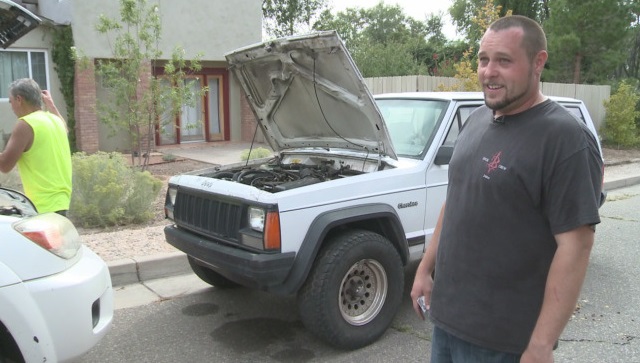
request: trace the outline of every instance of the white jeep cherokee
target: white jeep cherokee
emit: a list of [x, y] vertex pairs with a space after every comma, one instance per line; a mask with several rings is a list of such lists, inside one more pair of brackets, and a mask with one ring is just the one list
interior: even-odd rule
[[[166, 215], [173, 223], [165, 228], [167, 242], [185, 252], [193, 270], [203, 280], [216, 287], [244, 286], [282, 294], [297, 294], [300, 316], [305, 326], [320, 338], [337, 347], [353, 349], [372, 343], [382, 335], [390, 324], [401, 302], [404, 286], [404, 265], [420, 258], [433, 232], [439, 212], [446, 196], [448, 164], [454, 142], [468, 115], [484, 102], [482, 93], [405, 93], [371, 96], [347, 50], [335, 32], [323, 32], [310, 35], [280, 39], [240, 49], [225, 56], [243, 88], [269, 144], [277, 154], [274, 158], [213, 168], [170, 178], [166, 202]], [[573, 111], [595, 133], [595, 129], [582, 101], [558, 97], [559, 102]]]

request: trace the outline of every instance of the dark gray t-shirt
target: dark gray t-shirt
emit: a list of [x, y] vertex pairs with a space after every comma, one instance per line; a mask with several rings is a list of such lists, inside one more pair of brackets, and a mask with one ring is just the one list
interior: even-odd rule
[[520, 353], [526, 349], [541, 308], [548, 271], [556, 249], [555, 235], [585, 225], [600, 223], [598, 210], [600, 203], [602, 180], [602, 160], [596, 140], [584, 124], [555, 102], [548, 100], [520, 114], [506, 116], [503, 123], [494, 123], [491, 110], [484, 105], [471, 115], [457, 141], [449, 168], [449, 187], [436, 263], [436, 277], [431, 304], [431, 318], [436, 325], [466, 341], [495, 350]]

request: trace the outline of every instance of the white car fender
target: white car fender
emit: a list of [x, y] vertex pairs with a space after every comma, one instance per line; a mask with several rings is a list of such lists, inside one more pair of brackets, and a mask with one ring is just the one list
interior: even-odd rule
[[21, 282], [20, 278], [8, 267], [3, 263], [0, 262], [0, 288], [11, 285], [17, 284]]
[[[26, 363], [27, 362], [54, 362], [58, 361], [52, 342], [53, 340], [45, 323], [45, 320], [39, 308], [32, 298], [29, 291], [22, 282], [8, 286], [0, 287], [0, 320], [12, 335], [16, 341]], [[0, 273], [5, 273], [1, 266]], [[29, 315], [24, 313], [29, 311]]]

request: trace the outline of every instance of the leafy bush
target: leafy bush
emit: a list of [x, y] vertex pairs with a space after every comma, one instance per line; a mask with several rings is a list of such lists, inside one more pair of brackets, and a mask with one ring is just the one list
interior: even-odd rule
[[100, 152], [93, 154], [77, 153], [72, 156], [73, 168], [73, 190], [69, 215], [74, 222], [87, 227], [100, 227], [145, 222], [154, 217], [153, 204], [161, 188], [162, 182], [154, 177], [147, 171], [140, 171], [127, 165], [124, 157], [119, 153], [111, 153]]
[[272, 156], [272, 151], [263, 147], [259, 147], [259, 148], [251, 150], [250, 154], [248, 149], [242, 151], [240, 156], [241, 160], [241, 161], [245, 161], [249, 159], [257, 159]]
[[640, 114], [636, 109], [640, 97], [629, 83], [622, 82], [615, 93], [604, 104], [606, 112], [604, 127], [602, 134], [606, 144], [618, 147], [632, 147], [637, 145], [640, 141], [636, 121], [639, 118]]
[[166, 162], [171, 162], [176, 161], [177, 157], [173, 154], [169, 153], [167, 154], [163, 154], [162, 156], [162, 160]]

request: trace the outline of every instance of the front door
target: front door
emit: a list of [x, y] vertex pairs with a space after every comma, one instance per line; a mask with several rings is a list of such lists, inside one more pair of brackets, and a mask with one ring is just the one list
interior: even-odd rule
[[[179, 121], [180, 139], [181, 143], [197, 142], [201, 142], [205, 141], [204, 124], [205, 114], [204, 116], [203, 97], [195, 97], [195, 103], [192, 105], [183, 105], [182, 108]], [[201, 79], [194, 77], [189, 77], [184, 79], [185, 87], [190, 90], [193, 95], [199, 95], [202, 89]]]
[[[211, 141], [223, 141], [228, 139], [228, 117], [225, 111], [228, 106], [228, 101], [224, 99], [228, 91], [228, 85], [226, 81], [226, 70], [211, 68], [204, 68], [201, 73], [188, 76], [183, 79], [183, 85], [189, 89], [194, 95], [198, 95], [206, 85], [207, 89], [203, 96], [196, 97], [193, 105], [183, 105], [178, 115], [174, 117], [168, 112], [161, 116], [157, 129], [156, 140], [157, 145], [165, 145]], [[156, 69], [162, 87], [169, 86], [170, 81], [162, 76], [162, 69]]]

